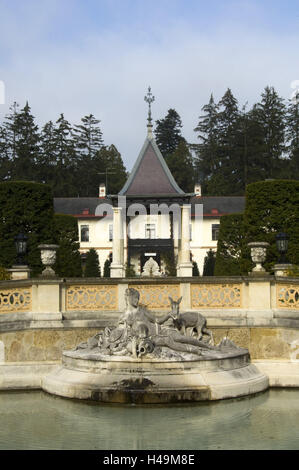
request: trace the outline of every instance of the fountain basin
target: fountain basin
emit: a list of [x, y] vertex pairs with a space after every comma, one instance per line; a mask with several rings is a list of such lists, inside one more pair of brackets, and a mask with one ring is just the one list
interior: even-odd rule
[[82, 399], [110, 403], [134, 403], [139, 404], [162, 403], [189, 402], [216, 400], [239, 397], [256, 393], [266, 390], [269, 385], [268, 378], [257, 369], [250, 361], [249, 351], [243, 348], [236, 351], [223, 354], [217, 353], [217, 357], [211, 357], [211, 352], [191, 360], [161, 359], [106, 356], [88, 351], [67, 351], [62, 354], [62, 365], [42, 379], [42, 389], [49, 393], [69, 398]]

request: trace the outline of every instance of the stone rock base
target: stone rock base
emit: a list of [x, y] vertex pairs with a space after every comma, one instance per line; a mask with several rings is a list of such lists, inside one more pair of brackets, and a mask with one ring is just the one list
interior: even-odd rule
[[268, 378], [250, 362], [248, 351], [236, 353], [227, 358], [209, 359], [202, 358], [188, 361], [171, 361], [148, 359], [138, 359], [118, 357], [110, 357], [106, 359], [96, 360], [90, 357], [84, 358], [73, 357], [72, 352], [64, 352], [62, 365], [42, 379], [42, 389], [49, 393], [69, 398], [82, 399], [110, 403], [134, 403], [139, 404], [162, 403], [191, 402], [233, 398], [253, 394], [266, 390], [269, 385]]

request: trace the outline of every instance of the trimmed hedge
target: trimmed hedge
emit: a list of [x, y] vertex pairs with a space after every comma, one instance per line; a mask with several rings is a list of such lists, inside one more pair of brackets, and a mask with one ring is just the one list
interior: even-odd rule
[[246, 189], [246, 203], [244, 215], [244, 230], [246, 243], [254, 241], [267, 241], [270, 245], [267, 249], [267, 259], [264, 265], [269, 272], [274, 264], [278, 262], [279, 256], [276, 246], [275, 238], [277, 233], [283, 231], [289, 235], [289, 246], [287, 256], [288, 261], [294, 264], [299, 264], [299, 181], [285, 180], [272, 180], [249, 184]]
[[237, 275], [246, 274], [251, 270], [253, 265], [250, 258], [250, 251], [247, 244], [254, 241], [264, 241], [269, 243], [267, 250], [267, 258], [264, 264], [267, 271], [272, 272], [274, 264], [278, 263], [279, 255], [276, 246], [276, 233], [283, 231], [289, 235], [289, 246], [287, 256], [288, 262], [299, 265], [299, 181], [285, 180], [271, 180], [258, 182], [250, 184], [246, 187], [246, 202], [244, 214], [232, 214], [221, 217], [215, 268], [215, 275]]
[[221, 217], [220, 224], [219, 234], [214, 272], [214, 276], [227, 276], [240, 275], [249, 271], [250, 267], [250, 261], [244, 257], [244, 252], [246, 252], [244, 245], [244, 238], [243, 213], [236, 213], [234, 214], [226, 215]]
[[82, 270], [81, 257], [79, 252], [78, 231], [78, 226], [77, 221], [72, 215], [56, 214], [54, 216], [55, 238], [56, 243], [60, 246], [57, 252], [56, 262], [54, 268], [57, 275], [61, 277], [82, 277]]
[[32, 182], [22, 181], [0, 182], [0, 265], [6, 268], [9, 268], [16, 263], [16, 250], [14, 241], [14, 237], [21, 232], [27, 235], [28, 239], [28, 247], [27, 262], [32, 270], [33, 277], [42, 271], [42, 265], [40, 257], [40, 250], [36, 247], [42, 243], [53, 243], [55, 240], [53, 217], [54, 213], [53, 208], [53, 198], [50, 186]]

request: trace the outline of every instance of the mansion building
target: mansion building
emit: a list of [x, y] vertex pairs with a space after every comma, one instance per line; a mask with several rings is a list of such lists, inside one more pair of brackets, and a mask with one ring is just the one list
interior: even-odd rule
[[185, 277], [192, 276], [192, 262], [196, 262], [202, 276], [205, 256], [210, 249], [216, 251], [220, 220], [223, 215], [242, 212], [245, 205], [245, 197], [211, 197], [202, 195], [200, 185], [195, 185], [194, 193], [185, 193], [176, 183], [153, 137], [151, 120], [149, 117], [147, 137], [125, 185], [117, 195], [107, 195], [104, 183], [99, 188], [99, 197], [54, 198], [54, 209], [56, 213], [72, 215], [78, 220], [80, 251], [81, 255], [93, 247], [97, 251], [102, 275], [105, 261], [111, 259], [111, 277], [124, 277], [126, 265], [133, 267], [137, 276], [147, 275], [146, 266], [156, 267], [156, 275], [164, 275], [166, 266], [164, 256], [169, 253], [176, 262], [177, 275]]

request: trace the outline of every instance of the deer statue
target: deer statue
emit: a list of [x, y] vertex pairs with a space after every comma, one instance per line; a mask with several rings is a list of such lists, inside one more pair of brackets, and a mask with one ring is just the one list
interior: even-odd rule
[[213, 346], [214, 342], [212, 332], [206, 328], [206, 319], [203, 315], [198, 312], [192, 311], [180, 313], [179, 311], [179, 307], [182, 297], [181, 297], [175, 302], [169, 295], [169, 299], [171, 304], [171, 310], [170, 315], [173, 320], [173, 323], [176, 328], [184, 334], [194, 335], [196, 329], [196, 334], [198, 341], [202, 338], [204, 334], [210, 337], [209, 343]]

